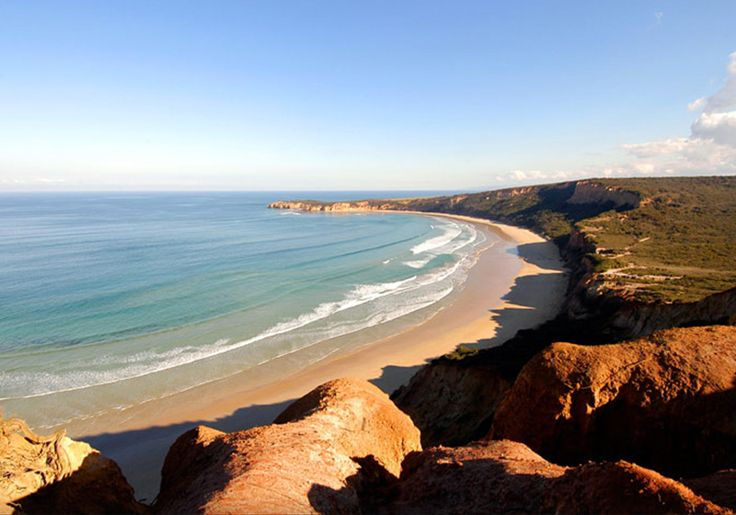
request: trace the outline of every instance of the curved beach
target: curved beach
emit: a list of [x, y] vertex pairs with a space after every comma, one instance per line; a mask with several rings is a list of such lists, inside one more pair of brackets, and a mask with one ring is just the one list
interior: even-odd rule
[[393, 335], [381, 338], [353, 350], [339, 351], [284, 378], [278, 372], [285, 364], [280, 357], [263, 368], [254, 379], [252, 371], [203, 385], [166, 398], [142, 404], [99, 420], [68, 428], [71, 435], [86, 440], [119, 463], [139, 496], [150, 499], [158, 489], [159, 473], [166, 452], [177, 436], [195, 425], [203, 424], [229, 431], [267, 424], [289, 403], [324, 382], [339, 377], [353, 377], [372, 381], [385, 391], [390, 392], [407, 381], [421, 365], [433, 358], [453, 351], [461, 344], [484, 347], [500, 344], [520, 329], [532, 327], [557, 314], [565, 285], [561, 259], [554, 244], [527, 230], [467, 217], [455, 217], [501, 236], [500, 244], [489, 246], [481, 252], [464, 285], [442, 309], [429, 319]]

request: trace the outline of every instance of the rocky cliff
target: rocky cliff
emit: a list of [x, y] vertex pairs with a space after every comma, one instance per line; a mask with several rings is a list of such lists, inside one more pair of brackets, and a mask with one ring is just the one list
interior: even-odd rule
[[[561, 315], [533, 330], [520, 332], [502, 346], [469, 354], [463, 358], [444, 357], [421, 369], [407, 385], [391, 397], [421, 429], [423, 445], [462, 445], [486, 434], [525, 365], [552, 342], [564, 341], [582, 345], [598, 345], [647, 336], [666, 328], [736, 323], [736, 179], [720, 177], [637, 180], [591, 180], [446, 197], [322, 204], [314, 201], [308, 206], [287, 203], [272, 207], [317, 210], [408, 210], [468, 215], [519, 225], [547, 235], [557, 243], [570, 271], [568, 288]], [[644, 460], [669, 471], [689, 475], [707, 472], [730, 463], [729, 458], [720, 463], [714, 456], [733, 456], [733, 436], [718, 429], [731, 424], [726, 417], [710, 428], [708, 418], [677, 427], [676, 407], [701, 410], [715, 401], [723, 418], [735, 401], [725, 383], [712, 395], [702, 395], [681, 384], [672, 403], [664, 393], [656, 400], [641, 392], [639, 401], [632, 390], [648, 391], [646, 385], [668, 382], [664, 370], [645, 369], [640, 387], [621, 387], [622, 396], [599, 411], [584, 403], [597, 428], [617, 426], [611, 416], [630, 414], [655, 441], [650, 445], [627, 429], [627, 440], [615, 440], [608, 455], [591, 451], [605, 447], [604, 439], [593, 445], [579, 434], [567, 436], [578, 445], [592, 445], [576, 457], [555, 455], [555, 459], [574, 461], [588, 457], [627, 457]], [[663, 426], [672, 428], [675, 440], [682, 439], [696, 458], [684, 461], [673, 440], [651, 436], [660, 434]], [[677, 351], [682, 333], [665, 335], [672, 338]], [[517, 404], [516, 411], [524, 415], [535, 412]], [[555, 433], [547, 442], [556, 442], [565, 435]], [[694, 345], [700, 339], [692, 335], [683, 337]], [[530, 384], [541, 385], [541, 377], [531, 377]], [[692, 362], [700, 373], [702, 363]], [[535, 425], [525, 426], [531, 432]]]
[[[374, 386], [364, 382], [336, 380], [319, 387], [287, 408], [273, 425], [230, 434], [200, 427], [182, 436], [171, 449], [162, 473], [162, 490], [155, 510], [166, 513], [403, 513], [728, 513], [723, 488], [714, 488], [712, 476], [691, 480], [694, 489], [654, 471], [620, 459], [567, 466], [548, 461], [524, 444], [508, 440], [478, 441], [462, 447], [435, 447], [421, 450], [416, 429]], [[572, 368], [585, 366], [576, 361]], [[689, 363], [691, 354], [681, 358]]]
[[0, 513], [70, 513], [87, 514], [110, 513], [145, 513], [149, 508], [135, 501], [132, 487], [128, 484], [118, 466], [85, 443], [72, 440], [61, 432], [47, 437], [36, 435], [19, 419], [0, 420]]
[[[582, 330], [578, 330], [580, 341], [609, 342], [646, 335], [661, 329], [697, 325], [720, 324], [736, 324], [736, 287], [714, 292], [692, 301], [676, 301], [668, 302], [639, 300], [634, 293], [639, 285], [635, 280], [619, 284], [611, 274], [598, 270], [595, 258], [598, 249], [582, 231], [574, 229], [567, 240], [561, 247], [561, 252], [570, 270], [570, 282], [563, 307], [562, 316], [571, 324], [579, 326]], [[588, 331], [587, 326], [597, 328], [594, 332]]]
[[497, 363], [477, 362], [471, 357], [460, 360], [440, 359], [429, 365], [421, 368], [412, 378], [407, 386], [401, 388], [392, 394], [392, 400], [405, 412], [410, 415], [415, 424], [420, 428], [423, 446], [444, 445], [461, 445], [484, 436], [490, 427], [497, 407], [513, 383], [513, 373], [504, 373], [498, 368]]
[[[394, 401], [411, 416], [422, 432], [424, 445], [459, 444], [473, 440], [488, 430], [493, 410], [525, 363], [552, 342], [565, 341], [587, 345], [609, 343], [648, 335], [664, 328], [736, 323], [736, 289], [731, 278], [736, 269], [731, 248], [736, 245], [736, 233], [720, 237], [723, 215], [730, 216], [727, 225], [736, 220], [736, 180], [724, 181], [720, 179], [712, 181], [654, 181], [641, 183], [585, 181], [516, 191], [497, 192], [484, 204], [476, 200], [474, 214], [516, 223], [551, 234], [557, 226], [542, 215], [551, 210], [569, 221], [562, 236], [554, 238], [569, 269], [569, 284], [561, 315], [531, 331], [522, 331], [498, 348], [483, 350], [462, 360], [438, 359], [418, 372], [408, 385], [393, 394]], [[637, 264], [623, 264], [628, 269], [606, 268], [611, 262], [637, 260], [642, 263], [658, 263], [656, 273], [649, 274]], [[698, 253], [685, 259], [701, 266], [681, 266], [682, 242], [693, 241]], [[640, 292], [657, 288], [670, 297], [656, 300], [641, 298]], [[496, 200], [503, 197], [521, 202], [514, 210]], [[602, 242], [623, 241], [620, 249], [602, 248]], [[710, 197], [717, 199], [710, 211], [705, 207]], [[594, 209], [591, 205], [608, 206], [609, 211]], [[441, 201], [434, 206], [443, 210], [447, 204]], [[641, 189], [636, 195], [624, 186]], [[440, 407], [434, 412], [426, 408], [433, 405]], [[681, 294], [682, 288], [696, 293]], [[678, 274], [674, 279], [666, 274], [672, 272]]]
[[725, 509], [699, 496], [682, 484], [667, 478], [655, 472], [624, 461], [588, 464], [576, 467], [563, 467], [549, 462], [522, 444], [506, 440], [498, 440], [487, 442], [477, 442], [464, 447], [453, 448], [437, 447], [410, 454], [405, 461], [400, 481], [395, 489], [395, 497], [378, 512], [410, 514], [439, 513], [451, 514], [484, 513], [728, 513]]
[[[650, 469], [620, 459], [567, 466], [543, 458], [523, 443], [507, 440], [479, 441], [455, 448], [432, 447], [422, 451], [417, 428], [377, 388], [367, 382], [342, 379], [323, 384], [287, 408], [272, 425], [228, 434], [201, 426], [182, 435], [171, 448], [162, 471], [162, 484], [157, 503], [151, 508], [137, 504], [115, 464], [104, 459], [62, 489], [55, 489], [34, 500], [25, 488], [66, 482], [57, 478], [57, 469], [69, 470], [72, 479], [89, 465], [77, 466], [80, 459], [87, 463], [91, 455], [87, 445], [56, 438], [44, 440], [15, 429], [2, 433], [17, 435], [3, 442], [2, 492], [12, 494], [5, 510], [48, 513], [250, 513], [377, 513], [381, 514], [468, 513], [728, 513], [733, 501], [733, 470], [725, 470], [681, 483]], [[703, 360], [685, 352], [675, 360], [686, 372], [672, 374], [672, 387], [693, 387], [698, 380], [710, 385], [721, 383], [688, 377], [687, 371], [700, 370]], [[574, 359], [567, 369], [561, 366], [560, 374], [585, 374], [588, 362]], [[7, 457], [23, 456], [9, 469]], [[514, 412], [510, 399], [499, 411]], [[626, 439], [625, 433], [619, 442], [611, 440], [617, 450]], [[679, 420], [685, 422], [690, 412], [682, 411]], [[526, 383], [514, 384], [513, 393]], [[532, 409], [538, 408], [539, 403], [531, 399]], [[645, 431], [655, 432], [658, 428], [647, 426]], [[66, 454], [57, 454], [59, 444]], [[661, 366], [673, 365], [665, 359]]]
[[[421, 451], [412, 423], [369, 383], [338, 379], [324, 385], [292, 404], [273, 425], [229, 434], [201, 427], [182, 436], [171, 449], [163, 470], [162, 489], [156, 509], [166, 513], [376, 513], [388, 514], [465, 513], [728, 513], [729, 494], [715, 484], [714, 475], [691, 480], [692, 488], [647, 468], [620, 459], [567, 466], [543, 458], [523, 443], [507, 440], [477, 441], [461, 447], [433, 447]], [[692, 353], [678, 357], [687, 370], [699, 369], [702, 364]], [[694, 384], [684, 373], [672, 375], [673, 387]], [[570, 367], [584, 375], [586, 363], [576, 361]], [[729, 471], [722, 471], [717, 477], [729, 479]], [[684, 423], [688, 412], [681, 412], [680, 421]], [[656, 432], [657, 427], [646, 426], [645, 431]]]
[[510, 439], [524, 443], [555, 463], [581, 463], [588, 460], [627, 459], [675, 477], [699, 476], [736, 466], [736, 354], [736, 327], [712, 326], [662, 331], [643, 339], [616, 344], [593, 346], [555, 343], [531, 359], [523, 369], [496, 411], [489, 437]]
[[571, 197], [567, 199], [567, 203], [575, 205], [607, 205], [614, 209], [633, 209], [639, 206], [641, 199], [641, 195], [635, 191], [632, 191], [611, 185], [607, 185], [594, 180], [582, 180], [575, 183], [575, 189]]

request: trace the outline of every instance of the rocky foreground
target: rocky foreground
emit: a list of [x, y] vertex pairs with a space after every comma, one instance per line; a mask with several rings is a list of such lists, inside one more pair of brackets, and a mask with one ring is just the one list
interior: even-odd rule
[[665, 330], [645, 339], [592, 347], [557, 342], [532, 359], [494, 403], [491, 430], [484, 438], [457, 447], [433, 446], [423, 449], [415, 423], [371, 383], [340, 379], [322, 385], [288, 407], [272, 425], [227, 434], [201, 425], [181, 436], [171, 448], [162, 471], [161, 493], [152, 507], [138, 503], [118, 467], [85, 444], [57, 435], [46, 438], [35, 436], [20, 421], [4, 420], [0, 437], [0, 504], [6, 512], [47, 513], [490, 513], [504, 512], [605, 513], [731, 513], [736, 507], [736, 403], [734, 398], [736, 373], [736, 327], [714, 326]]

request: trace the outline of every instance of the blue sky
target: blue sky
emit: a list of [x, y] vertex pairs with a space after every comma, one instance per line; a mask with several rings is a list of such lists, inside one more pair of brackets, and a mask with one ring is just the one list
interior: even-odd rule
[[574, 2], [350, 1], [63, 1], [0, 0], [0, 189], [108, 190], [113, 189], [240, 189], [251, 190], [316, 189], [477, 189], [586, 176], [736, 173], [736, 1], [645, 1]]

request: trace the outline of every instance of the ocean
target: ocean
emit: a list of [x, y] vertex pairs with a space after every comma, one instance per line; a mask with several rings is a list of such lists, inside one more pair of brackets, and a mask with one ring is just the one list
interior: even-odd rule
[[170, 395], [246, 371], [256, 376], [259, 366], [288, 355], [297, 368], [378, 336], [397, 332], [434, 314], [463, 283], [479, 249], [493, 239], [470, 224], [447, 218], [401, 214], [318, 214], [266, 209], [268, 201], [296, 197], [329, 200], [391, 196], [387, 192], [299, 193], [129, 193], [3, 194], [0, 198], [0, 405], [5, 415], [24, 417], [36, 430], [43, 431]]

